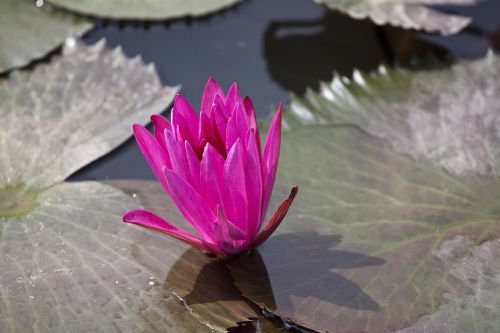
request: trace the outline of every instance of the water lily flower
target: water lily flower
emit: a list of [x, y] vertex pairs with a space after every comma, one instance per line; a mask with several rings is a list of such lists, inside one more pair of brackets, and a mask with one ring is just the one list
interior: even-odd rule
[[244, 252], [261, 244], [274, 232], [285, 216], [298, 190], [295, 186], [286, 200], [282, 202], [266, 226], [262, 228], [274, 184], [280, 152], [282, 111], [280, 106], [271, 123], [262, 154], [258, 125], [252, 103], [248, 97], [242, 99], [237, 84], [232, 85], [226, 96], [215, 80], [211, 77], [205, 87], [199, 116], [185, 98], [177, 94], [169, 121], [161, 115], [153, 115], [154, 135], [141, 125], [135, 124], [133, 128], [136, 141], [157, 178], [182, 214], [198, 233], [199, 237], [178, 228], [155, 213], [145, 210], [136, 210], [126, 213], [122, 219], [126, 222], [136, 224], [171, 236], [205, 252], [223, 254], [235, 254]]

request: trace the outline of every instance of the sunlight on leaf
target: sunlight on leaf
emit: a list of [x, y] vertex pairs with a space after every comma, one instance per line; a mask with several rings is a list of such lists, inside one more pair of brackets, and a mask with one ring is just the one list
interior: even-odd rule
[[[65, 183], [53, 186], [39, 195], [37, 206], [29, 215], [0, 220], [0, 307], [3, 315], [0, 319], [0, 332], [37, 331], [84, 331], [95, 330], [113, 332], [132, 330], [137, 331], [193, 332], [209, 330], [223, 333], [228, 328], [258, 315], [233, 285], [228, 272], [223, 264], [168, 237], [121, 222], [123, 212], [138, 206], [137, 196], [146, 207], [153, 202], [166, 215], [174, 218], [179, 225], [185, 223], [172, 202], [166, 199], [160, 186], [153, 182], [143, 181], [112, 181], [107, 184], [92, 182]], [[23, 312], [23, 316], [20, 320], [16, 314]]]
[[498, 259], [500, 255], [500, 239], [486, 242], [475, 248], [472, 253], [460, 258], [465, 244], [470, 241], [461, 236], [444, 243], [436, 253], [449, 268], [452, 275], [469, 287], [468, 293], [460, 294], [445, 294], [444, 296], [447, 300], [435, 313], [425, 316], [411, 327], [400, 330], [396, 333], [414, 333], [441, 332], [445, 333], [466, 332], [495, 332], [500, 326], [500, 292], [500, 263]]
[[44, 188], [62, 181], [80, 168], [112, 150], [131, 135], [131, 124], [135, 122], [146, 123], [150, 115], [165, 110], [175, 95], [177, 87], [162, 87], [153, 65], [145, 66], [140, 58], [127, 59], [119, 48], [109, 51], [105, 46], [105, 41], [101, 42], [89, 47], [80, 42], [66, 45], [62, 56], [47, 65], [40, 65], [32, 72], [18, 71], [12, 72], [8, 79], [0, 82], [0, 118], [3, 124], [0, 134], [0, 189], [9, 185], [25, 184], [26, 187]]
[[86, 20], [54, 10], [45, 5], [38, 9], [34, 1], [28, 0], [2, 0], [0, 3], [0, 39], [2, 46], [0, 49], [0, 73], [15, 67], [20, 67], [28, 64], [33, 60], [42, 58], [48, 53], [61, 45], [66, 38], [73, 36], [80, 36], [92, 27], [92, 23]]
[[109, 0], [105, 1], [95, 0], [88, 0], [84, 1], [74, 0], [47, 0], [51, 3], [62, 8], [82, 14], [92, 16], [104, 18], [125, 19], [150, 20], [159, 20], [183, 17], [184, 16], [196, 16], [205, 15], [210, 13], [232, 5], [241, 0], [205, 0], [201, 1], [173, 0], [154, 0], [145, 2], [138, 0]]
[[162, 284], [170, 265], [184, 250], [170, 246], [169, 240], [136, 228], [129, 228], [120, 223], [122, 213], [138, 204], [132, 198], [109, 186], [94, 182], [59, 184], [41, 193], [38, 200], [39, 206], [27, 216], [0, 220], [0, 314], [0, 332], [10, 332], [101, 331], [105, 332], [140, 331], [190, 332], [203, 330], [204, 326], [191, 315]]
[[477, 2], [474, 0], [399, 0], [394, 1], [386, 0], [312, 0], [331, 9], [341, 11], [356, 19], [364, 19], [368, 18], [378, 25], [388, 24], [407, 29], [424, 30], [428, 32], [438, 32], [444, 35], [449, 35], [457, 33], [464, 28], [471, 22], [470, 18], [441, 12], [437, 10], [425, 7], [431, 5], [471, 5]]
[[336, 76], [331, 83], [323, 83], [319, 93], [309, 90], [304, 99], [296, 97], [290, 111], [290, 126], [296, 121], [302, 124], [313, 123], [351, 123], [359, 126], [373, 135], [387, 139], [398, 152], [411, 155], [421, 164], [429, 164], [440, 165], [450, 172], [458, 175], [472, 173], [487, 175], [498, 175], [500, 171], [500, 98], [498, 94], [500, 87], [500, 58], [491, 52], [484, 58], [473, 61], [462, 61], [448, 69], [419, 71], [381, 67], [377, 73], [365, 74], [355, 71], [352, 81]]

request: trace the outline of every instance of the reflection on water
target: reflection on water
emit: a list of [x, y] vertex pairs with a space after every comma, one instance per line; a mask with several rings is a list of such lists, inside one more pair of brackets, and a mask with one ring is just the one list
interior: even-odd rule
[[487, 42], [488, 46], [492, 49], [496, 51], [500, 51], [500, 27], [493, 31], [487, 31], [476, 25], [472, 25], [465, 29], [463, 33], [476, 37]]
[[299, 20], [278, 20], [270, 22], [264, 33], [263, 40], [263, 49], [267, 64], [267, 68], [270, 76], [285, 89], [300, 94], [304, 92], [307, 87], [317, 87], [319, 81], [326, 81], [330, 80], [334, 71], [347, 76], [351, 75], [354, 68], [365, 70], [375, 69], [381, 63], [387, 60], [384, 56], [384, 52], [378, 41], [374, 25], [367, 21], [355, 20], [336, 12], [326, 11], [320, 18]]
[[413, 31], [388, 26], [378, 28], [379, 35], [386, 40], [390, 52], [391, 52], [389, 65], [401, 65], [420, 69], [438, 67], [449, 64], [455, 57], [446, 49], [418, 37], [421, 37]]
[[487, 33], [486, 36], [488, 40], [491, 47], [496, 51], [500, 51], [500, 29], [497, 30], [491, 33]]
[[264, 33], [263, 40], [263, 49], [269, 75], [283, 88], [301, 95], [309, 87], [317, 90], [319, 81], [330, 81], [334, 72], [344, 76], [351, 77], [354, 69], [369, 71], [375, 70], [382, 63], [393, 65], [397, 64], [415, 67], [433, 67], [449, 60], [451, 56], [449, 51], [439, 46], [421, 39], [416, 32], [388, 26], [378, 26], [366, 20], [356, 20], [337, 12], [327, 11], [321, 17], [314, 19], [292, 20], [274, 20], [269, 23]]

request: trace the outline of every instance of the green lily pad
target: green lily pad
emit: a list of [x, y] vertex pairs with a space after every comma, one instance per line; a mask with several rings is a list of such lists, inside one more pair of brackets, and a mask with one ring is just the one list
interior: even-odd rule
[[168, 262], [182, 253], [183, 249], [170, 246], [169, 240], [136, 228], [128, 228], [119, 221], [124, 211], [138, 206], [136, 200], [109, 186], [94, 182], [76, 182], [56, 185], [40, 194], [38, 200], [38, 207], [25, 216], [0, 220], [0, 264], [2, 268], [0, 275], [0, 332], [23, 332], [34, 331], [47, 332], [66, 331], [70, 332], [95, 331], [105, 332], [144, 331], [186, 332], [203, 331], [207, 327], [192, 316], [172, 293], [162, 285], [169, 267]]
[[89, 47], [80, 42], [73, 41], [67, 44], [63, 51], [63, 55], [50, 64], [38, 66], [34, 71], [16, 71], [11, 73], [7, 80], [0, 81], [0, 118], [3, 124], [0, 134], [1, 155], [0, 160], [0, 189], [23, 184], [28, 188], [42, 189], [62, 181], [80, 168], [107, 153], [127, 139], [131, 132], [131, 124], [135, 122], [146, 123], [150, 115], [165, 110], [177, 91], [177, 87], [162, 87], [153, 65], [145, 66], [140, 58], [127, 59], [119, 48], [112, 51], [107, 49], [103, 40]]
[[[176, 88], [162, 86], [153, 67], [144, 65], [140, 59], [127, 59], [119, 49], [109, 51], [102, 42], [89, 48], [78, 42], [67, 46], [62, 55], [49, 64], [40, 66], [31, 72], [13, 72], [8, 79], [0, 83], [0, 114], [4, 124], [0, 133], [0, 298], [0, 332], [56, 332], [60, 331], [79, 332], [86, 331], [118, 332], [129, 331], [196, 332], [209, 330], [222, 332], [229, 326], [235, 326], [237, 314], [244, 319], [256, 315], [254, 309], [237, 294], [223, 293], [227, 286], [219, 284], [224, 297], [232, 299], [229, 303], [234, 316], [221, 312], [202, 318], [169, 287], [169, 281], [183, 280], [185, 288], [189, 286], [182, 275], [172, 275], [175, 267], [187, 268], [193, 272], [202, 271], [205, 264], [210, 264], [212, 260], [199, 253], [186, 252], [188, 247], [161, 235], [120, 222], [123, 213], [140, 205], [137, 198], [110, 185], [94, 182], [64, 183], [65, 177], [96, 158], [110, 151], [129, 136], [131, 122], [146, 123], [150, 114], [162, 112], [172, 100]], [[188, 291], [203, 299], [215, 294], [217, 283], [210, 288], [193, 288]], [[177, 211], [165, 200], [162, 206], [171, 217]], [[139, 183], [124, 188], [142, 188]], [[193, 285], [206, 282], [193, 279]], [[204, 289], [210, 292], [208, 296], [203, 295]], [[216, 304], [214, 309], [225, 309]]]
[[0, 4], [0, 42], [2, 46], [0, 49], [0, 73], [15, 67], [25, 66], [35, 59], [40, 59], [62, 44], [66, 38], [70, 37], [79, 36], [87, 31], [93, 26], [90, 21], [60, 12], [46, 6], [38, 8], [32, 0], [2, 0]]
[[493, 332], [500, 327], [500, 319], [498, 312], [500, 301], [498, 290], [500, 290], [500, 262], [498, 258], [500, 254], [500, 240], [487, 241], [476, 248], [469, 254], [460, 259], [463, 250], [471, 241], [463, 237], [458, 237], [452, 240], [444, 242], [438, 254], [449, 267], [451, 274], [465, 284], [469, 289], [468, 293], [460, 294], [445, 294], [444, 296], [447, 300], [435, 313], [423, 317], [411, 327], [400, 330], [398, 333], [435, 332], [451, 333], [456, 332]]
[[201, 1], [171, 0], [156, 0], [144, 2], [136, 0], [110, 0], [106, 1], [92, 0], [81, 1], [75, 0], [48, 0], [50, 3], [62, 8], [78, 13], [95, 17], [116, 19], [153, 20], [160, 20], [176, 18], [187, 16], [199, 16], [204, 15], [233, 5], [241, 0], [205, 0]]
[[500, 88], [500, 58], [491, 52], [486, 57], [473, 61], [462, 61], [449, 68], [438, 70], [426, 70], [418, 71], [402, 69], [391, 69], [382, 65], [378, 72], [367, 74], [355, 71], [352, 81], [345, 78], [335, 77], [332, 82], [321, 84], [320, 93], [308, 90], [305, 99], [295, 98], [289, 117], [290, 125], [314, 123], [348, 123], [356, 125], [373, 135], [388, 140], [396, 151], [412, 156], [421, 165], [441, 166], [451, 173], [458, 175], [467, 174], [496, 175], [500, 174], [500, 126], [500, 98], [497, 92]]
[[[435, 72], [391, 71], [383, 69], [382, 74], [368, 75], [355, 74], [355, 82], [342, 84], [337, 80], [320, 94], [309, 93], [305, 99], [296, 98], [288, 112], [287, 123], [290, 129], [284, 134], [275, 204], [291, 185], [300, 184], [301, 190], [278, 233], [272, 237], [252, 256], [246, 256], [228, 266], [243, 295], [282, 317], [319, 331], [338, 332], [388, 332], [436, 321], [434, 326], [427, 326], [426, 331], [432, 332], [431, 327], [460, 327], [464, 319], [459, 304], [470, 310], [476, 332], [488, 331], [491, 322], [480, 320], [482, 305], [488, 310], [484, 315], [500, 313], [499, 303], [486, 297], [500, 291], [486, 279], [473, 282], [459, 278], [457, 262], [470, 262], [469, 252], [481, 251], [477, 244], [500, 237], [500, 182], [494, 172], [462, 163], [461, 155], [481, 156], [478, 146], [466, 142], [482, 138], [484, 143], [498, 142], [489, 130], [480, 130], [498, 115], [492, 91], [498, 86], [498, 76], [493, 69], [499, 60], [491, 57], [475, 62], [464, 62], [446, 70]], [[445, 130], [441, 140], [423, 141], [423, 137], [449, 123], [458, 128], [458, 121], [453, 116], [468, 120], [463, 127], [473, 126], [459, 133]], [[444, 160], [423, 153], [418, 146], [427, 144], [438, 150], [448, 147], [448, 159]], [[441, 255], [447, 244], [461, 238], [466, 239], [460, 251], [453, 251], [454, 258]], [[405, 150], [404, 146], [365, 132], [364, 128], [385, 139], [395, 132], [407, 136], [394, 136], [401, 142], [414, 142], [414, 151]], [[428, 118], [413, 127], [405, 126], [407, 118], [418, 117], [418, 112], [428, 112]], [[482, 103], [462, 104], [466, 98], [461, 96], [483, 96]], [[482, 260], [482, 270], [497, 270], [496, 266]], [[273, 292], [264, 292], [258, 287], [266, 280]], [[493, 160], [489, 160], [493, 170], [499, 165]], [[464, 144], [455, 144], [460, 137], [466, 140]], [[375, 124], [381, 128], [377, 133], [372, 129]], [[445, 77], [449, 86], [443, 90]], [[472, 292], [480, 296], [466, 297]], [[425, 81], [428, 89], [421, 91]]]
[[438, 32], [444, 35], [449, 35], [457, 33], [464, 28], [471, 22], [470, 18], [441, 12], [437, 10], [425, 7], [431, 5], [471, 5], [477, 2], [473, 0], [415, 0], [417, 1], [406, 0], [312, 0], [318, 3], [324, 5], [333, 10], [337, 10], [347, 14], [356, 19], [364, 19], [368, 18], [376, 24], [381, 25], [387, 24], [408, 29], [423, 30], [429, 32]]

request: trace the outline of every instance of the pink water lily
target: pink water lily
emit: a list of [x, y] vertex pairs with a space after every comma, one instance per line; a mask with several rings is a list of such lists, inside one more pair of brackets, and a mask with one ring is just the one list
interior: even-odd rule
[[199, 237], [178, 228], [158, 215], [146, 210], [134, 210], [125, 214], [122, 220], [172, 236], [205, 252], [224, 254], [234, 254], [244, 252], [261, 244], [274, 232], [286, 214], [297, 192], [297, 187], [292, 188], [290, 195], [279, 207], [266, 226], [262, 228], [274, 184], [280, 152], [282, 111], [280, 106], [270, 126], [263, 153], [261, 149], [259, 131], [252, 102], [248, 97], [242, 99], [237, 85], [233, 84], [226, 96], [215, 80], [211, 78], [207, 83], [204, 92], [199, 116], [185, 98], [180, 95], [176, 97], [169, 121], [161, 115], [153, 115], [154, 135], [140, 125], [133, 125], [135, 139], [157, 178], [183, 215], [198, 233]]

